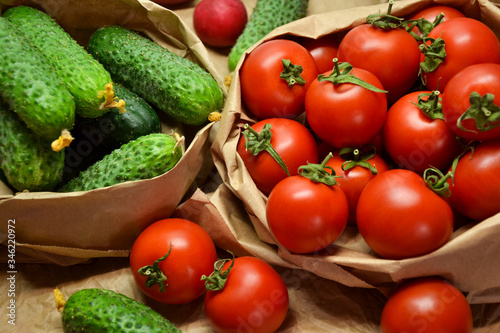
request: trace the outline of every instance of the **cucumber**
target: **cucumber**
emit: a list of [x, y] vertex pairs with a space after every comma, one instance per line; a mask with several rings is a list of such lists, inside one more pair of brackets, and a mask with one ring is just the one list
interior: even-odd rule
[[114, 95], [125, 101], [127, 106], [126, 113], [117, 108], [113, 108], [108, 112], [97, 118], [77, 118], [75, 127], [79, 127], [84, 131], [88, 133], [94, 132], [100, 134], [100, 139], [102, 144], [112, 149], [120, 148], [118, 147], [141, 136], [153, 133], [160, 133], [163, 129], [158, 115], [154, 109], [142, 98], [128, 89], [121, 85], [114, 84]]
[[208, 117], [211, 112], [221, 110], [224, 102], [223, 92], [214, 78], [206, 71], [197, 64], [170, 51], [136, 32], [120, 26], [106, 26], [99, 28], [91, 37], [86, 49], [111, 73], [112, 78], [140, 96], [154, 107], [164, 112], [174, 120], [187, 125], [200, 125], [208, 123]]
[[234, 71], [241, 57], [246, 50], [274, 29], [283, 25], [299, 19], [305, 17], [307, 13], [308, 0], [258, 0], [243, 31], [238, 38], [234, 46], [232, 47], [228, 56], [228, 66], [230, 71]]
[[44, 12], [31, 7], [23, 6], [8, 8], [2, 15], [20, 29], [23, 33], [40, 51], [51, 64], [62, 81], [74, 97], [77, 115], [94, 118], [103, 114], [108, 111], [109, 107], [124, 107], [123, 103], [115, 100], [114, 96], [110, 93], [113, 89], [105, 89], [112, 84], [111, 76], [100, 63], [96, 60], [50, 16]]
[[50, 147], [50, 143], [45, 140], [41, 140], [34, 132], [30, 130], [14, 111], [10, 110], [7, 104], [0, 100], [0, 166], [9, 185], [18, 191], [51, 191], [57, 186], [61, 179], [64, 165], [65, 154], [64, 150], [57, 152], [53, 151]]
[[56, 305], [62, 313], [62, 320], [63, 328], [65, 333], [85, 332], [90, 333], [121, 332], [121, 333], [132, 332], [139, 333], [143, 332], [180, 333], [181, 331], [172, 323], [159, 313], [144, 304], [137, 301], [123, 294], [106, 289], [92, 288], [78, 290], [66, 300], [62, 294], [58, 289], [54, 290], [56, 301]]
[[149, 179], [162, 174], [174, 167], [183, 155], [183, 147], [179, 139], [164, 133], [153, 133], [138, 138], [123, 145], [119, 148], [107, 155], [64, 185], [58, 191], [63, 192], [86, 191], [109, 186], [129, 181], [145, 179]]
[[[72, 96], [68, 90], [62, 83], [43, 55], [34, 46], [29, 43], [21, 32], [5, 18], [0, 17], [0, 96], [30, 129], [42, 138], [49, 140], [57, 140], [63, 131], [72, 129], [75, 117], [75, 106]], [[54, 149], [59, 150], [64, 147], [60, 146]]]

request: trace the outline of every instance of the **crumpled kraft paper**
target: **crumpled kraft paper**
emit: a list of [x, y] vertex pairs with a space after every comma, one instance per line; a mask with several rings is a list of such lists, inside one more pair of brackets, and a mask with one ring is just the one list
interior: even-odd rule
[[[166, 173], [152, 179], [130, 182], [91, 191], [67, 193], [48, 192], [14, 193], [2, 185], [0, 196], [0, 242], [6, 245], [8, 241], [8, 220], [15, 220], [15, 247], [18, 252], [45, 262], [53, 262], [64, 265], [86, 261], [90, 258], [126, 256], [137, 235], [148, 225], [156, 220], [170, 216], [180, 201], [202, 181], [206, 171], [213, 166], [209, 150], [209, 138], [213, 123], [202, 126], [183, 126], [169, 120], [160, 112], [164, 132], [169, 134], [173, 131], [185, 136], [187, 144], [185, 154], [175, 167]], [[207, 69], [214, 77], [227, 95], [224, 79], [217, 71], [204, 46], [193, 32], [175, 12], [149, 1], [93, 0], [63, 1], [44, 0], [40, 1], [2, 0], [0, 4], [0, 12], [11, 6], [28, 5], [43, 10], [57, 20], [60, 25], [82, 45], [86, 45], [91, 35], [97, 28], [105, 25], [116, 24], [144, 33], [159, 44]], [[78, 146], [73, 152], [78, 154]]]
[[[224, 206], [230, 199], [210, 202], [219, 210], [219, 216], [226, 225], [223, 229], [232, 233], [238, 244], [254, 255], [271, 262], [289, 267], [299, 267], [320, 276], [352, 287], [373, 288], [386, 292], [396, 283], [400, 283], [409, 278], [421, 276], [438, 275], [447, 278], [461, 290], [469, 293], [470, 302], [500, 302], [500, 257], [496, 254], [500, 253], [500, 214], [479, 223], [469, 224], [455, 231], [450, 241], [441, 248], [430, 254], [420, 257], [402, 260], [390, 260], [382, 259], [373, 253], [353, 226], [349, 226], [339, 239], [331, 246], [320, 254], [300, 255], [291, 253], [277, 244], [266, 223], [265, 208], [267, 198], [257, 189], [236, 150], [237, 143], [245, 123], [253, 123], [257, 121], [241, 102], [239, 75], [238, 71], [246, 55], [260, 43], [257, 43], [248, 49], [232, 76], [232, 80], [221, 122], [212, 147], [214, 162], [225, 188], [215, 194], [230, 192], [241, 202], [244, 211], [241, 215], [244, 219], [234, 219]], [[387, 11], [387, 4], [379, 4], [316, 14], [278, 28], [264, 38], [261, 42], [275, 37], [296, 36], [315, 38], [331, 33], [342, 33], [357, 25], [364, 23], [368, 15]], [[452, 0], [448, 1], [414, 0], [401, 0], [394, 3], [391, 14], [403, 17], [432, 4], [447, 4], [456, 6], [468, 16], [481, 20], [489, 26], [500, 36], [500, 9], [489, 1]], [[256, 236], [250, 239], [241, 232], [235, 233], [245, 224], [253, 226]], [[239, 241], [242, 236], [245, 242]]]

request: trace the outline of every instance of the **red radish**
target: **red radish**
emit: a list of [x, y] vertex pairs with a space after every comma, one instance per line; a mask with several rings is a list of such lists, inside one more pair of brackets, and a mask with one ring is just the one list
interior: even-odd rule
[[248, 20], [246, 8], [241, 0], [202, 0], [197, 5], [193, 13], [193, 22], [195, 31], [202, 42], [209, 46], [216, 47], [228, 47], [234, 45], [237, 39], [242, 32]]

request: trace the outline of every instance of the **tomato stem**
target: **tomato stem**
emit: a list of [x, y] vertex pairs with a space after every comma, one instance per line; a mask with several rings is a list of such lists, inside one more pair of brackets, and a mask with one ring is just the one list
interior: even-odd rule
[[147, 276], [147, 281], [146, 279], [145, 285], [149, 288], [156, 284], [158, 284], [161, 292], [164, 292], [165, 288], [165, 282], [167, 278], [159, 267], [159, 263], [167, 258], [171, 251], [172, 247], [171, 242], [170, 244], [169, 251], [162, 257], [156, 260], [152, 265], [148, 265], [141, 267], [138, 271], [139, 274], [143, 276]]
[[[298, 167], [298, 171], [299, 175], [307, 178], [314, 182], [319, 183], [323, 183], [330, 186], [333, 186], [339, 183], [335, 179], [342, 176], [337, 176], [333, 168], [326, 165], [329, 160], [334, 156], [331, 152], [324, 159], [321, 164], [315, 164], [309, 163], [306, 165]], [[331, 172], [326, 171], [330, 170]]]
[[404, 19], [392, 15], [392, 8], [394, 4], [393, 0], [388, 1], [388, 8], [386, 14], [378, 14], [370, 15], [366, 18], [366, 22], [373, 26], [386, 30], [399, 28], [403, 25]]
[[464, 128], [462, 122], [467, 119], [472, 119], [475, 121], [476, 127], [479, 131], [485, 132], [500, 125], [500, 106], [494, 104], [495, 94], [488, 93], [483, 96], [481, 96], [477, 91], [472, 91], [469, 98], [470, 103], [470, 107], [463, 113], [457, 121], [457, 126], [462, 130], [472, 132], [477, 132], [473, 130]]
[[[212, 291], [217, 291], [223, 289], [227, 280], [228, 276], [234, 265], [234, 260], [235, 258], [233, 252], [227, 251], [233, 255], [232, 259], [222, 259], [215, 262], [214, 266], [214, 270], [209, 276], [203, 275], [201, 278], [202, 281], [205, 281], [205, 286], [207, 290]], [[226, 270], [222, 271], [222, 269], [226, 262], [232, 260], [231, 264]]]
[[329, 81], [336, 85], [347, 83], [354, 84], [375, 92], [386, 93], [388, 91], [380, 89], [357, 77], [351, 73], [354, 67], [347, 62], [341, 62], [339, 65], [338, 58], [333, 58], [334, 66], [334, 70], [328, 75], [320, 74], [317, 79], [321, 82], [324, 81]]
[[420, 63], [420, 75], [423, 71], [429, 73], [435, 71], [439, 66], [445, 59], [447, 55], [445, 48], [445, 42], [440, 36], [439, 38], [425, 37], [422, 42], [419, 46], [421, 52], [425, 57], [424, 61]]
[[[438, 119], [445, 120], [442, 111], [442, 103], [441, 105], [440, 91], [436, 90], [429, 93], [425, 92], [418, 95], [418, 99], [417, 103], [411, 103], [419, 108], [422, 113], [426, 116], [431, 119]], [[424, 98], [427, 97], [427, 99]]]
[[280, 156], [273, 147], [271, 143], [272, 134], [271, 129], [271, 124], [266, 123], [260, 133], [254, 130], [249, 124], [245, 124], [243, 134], [245, 138], [245, 148], [250, 151], [254, 156], [258, 155], [261, 151], [266, 151], [275, 159], [277, 163], [281, 166], [288, 176], [291, 176], [286, 165]]
[[449, 186], [448, 179], [453, 177], [453, 171], [450, 171], [444, 174], [438, 169], [434, 167], [429, 167], [424, 172], [423, 177], [428, 187], [438, 194], [443, 197], [450, 197], [451, 193]]
[[[431, 22], [425, 18], [421, 18], [414, 20], [409, 20], [404, 22], [405, 28], [415, 39], [417, 42], [421, 42], [427, 37], [431, 30], [441, 23], [444, 17], [444, 13], [440, 13], [440, 14], [436, 16], [433, 22]], [[416, 33], [412, 31], [414, 27], [417, 27], [421, 33], [421, 36], [417, 35]]]
[[280, 78], [285, 80], [288, 84], [289, 87], [291, 87], [295, 84], [298, 84], [302, 86], [305, 85], [306, 81], [301, 75], [302, 71], [303, 71], [303, 67], [299, 65], [293, 65], [289, 59], [282, 59], [283, 71], [280, 75]]
[[339, 156], [346, 161], [342, 163], [342, 170], [347, 171], [357, 166], [365, 168], [371, 171], [375, 175], [378, 173], [377, 168], [367, 161], [374, 157], [376, 149], [374, 145], [368, 145], [361, 148], [349, 148], [351, 147], [342, 148], [339, 152]]

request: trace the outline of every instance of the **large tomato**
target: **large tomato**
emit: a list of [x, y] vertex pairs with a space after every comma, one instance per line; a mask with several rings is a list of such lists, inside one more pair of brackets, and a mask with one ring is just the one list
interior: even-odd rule
[[207, 232], [194, 222], [179, 218], [168, 218], [153, 223], [140, 233], [132, 247], [129, 258], [131, 270], [135, 281], [140, 290], [149, 297], [160, 302], [170, 304], [182, 304], [190, 302], [203, 295], [205, 287], [201, 277], [210, 274], [213, 270], [213, 266], [217, 259], [217, 255], [215, 245]]
[[[346, 147], [362, 147], [371, 141], [380, 131], [384, 123], [387, 111], [387, 98], [382, 85], [375, 75], [363, 69], [354, 67], [347, 63], [336, 64], [334, 69], [321, 75], [312, 83], [307, 92], [305, 100], [306, 118], [313, 132], [320, 138], [332, 146], [339, 149]], [[375, 91], [362, 86], [355, 82], [346, 80], [361, 80], [375, 88]]]
[[[474, 64], [483, 63], [500, 63], [500, 43], [494, 32], [485, 24], [475, 19], [466, 17], [461, 17], [448, 20], [436, 26], [428, 35], [429, 40], [424, 45], [431, 45], [430, 54], [425, 47], [421, 55], [421, 62], [425, 65], [421, 73], [423, 81], [428, 90], [437, 90], [444, 91], [449, 80], [457, 73], [464, 68]], [[432, 42], [432, 40], [437, 41], [438, 39], [444, 41], [444, 51], [438, 58], [445, 58], [440, 62], [436, 62], [437, 67], [427, 65], [428, 58], [434, 62], [437, 60], [433, 55], [440, 52], [441, 48], [433, 48], [441, 43]]]
[[[348, 201], [342, 189], [337, 185], [334, 177], [324, 169], [326, 162], [330, 157], [329, 155], [321, 165], [308, 165], [301, 169], [300, 175], [289, 177], [279, 182], [271, 192], [266, 205], [266, 214], [267, 222], [272, 233], [278, 242], [292, 253], [309, 253], [316, 252], [327, 247], [337, 239], [346, 227], [349, 211]], [[326, 183], [318, 179], [325, 179]]]
[[330, 34], [322, 36], [316, 39], [310, 38], [302, 38], [301, 43], [311, 54], [315, 60], [318, 68], [318, 73], [323, 73], [333, 69], [333, 59], [337, 57], [337, 52], [341, 37], [335, 34]]
[[[453, 7], [446, 5], [442, 5], [434, 4], [436, 5], [431, 5], [416, 12], [409, 16], [407, 20], [417, 25], [412, 28], [412, 32], [416, 34], [418, 37], [427, 36], [430, 31], [437, 25], [450, 19], [458, 17], [465, 17], [465, 15], [459, 10]], [[418, 21], [425, 22], [422, 24], [417, 24]]]
[[487, 63], [483, 63], [469, 66], [460, 71], [450, 79], [444, 91], [443, 102], [443, 112], [444, 118], [449, 128], [457, 135], [463, 138], [473, 140], [487, 140], [500, 137], [500, 64]]
[[356, 224], [356, 209], [359, 197], [363, 189], [373, 178], [390, 169], [384, 159], [367, 147], [369, 149], [347, 149], [333, 152], [333, 157], [325, 165], [332, 168], [337, 176], [339, 176], [336, 180], [343, 191], [348, 201], [349, 207], [349, 214], [348, 223], [352, 224]]
[[428, 187], [423, 178], [413, 171], [404, 169], [392, 169], [377, 176], [366, 185], [359, 198], [357, 209], [357, 225], [360, 233], [372, 250], [382, 257], [389, 259], [403, 259], [427, 254], [439, 248], [449, 240], [453, 231], [453, 213], [451, 208], [445, 200]]
[[467, 217], [477, 221], [481, 221], [494, 215], [500, 212], [500, 139], [495, 139], [482, 142], [477, 145], [470, 151], [460, 158], [456, 166], [453, 170], [453, 178], [449, 180], [451, 192], [449, 199], [450, 205], [455, 209]]
[[473, 321], [471, 308], [464, 295], [454, 286], [446, 280], [436, 277], [422, 277], [404, 283], [390, 295], [383, 309], [380, 326], [382, 333], [434, 333], [438, 332], [443, 333], [470, 333], [473, 329]]
[[264, 119], [277, 117], [294, 118], [304, 111], [304, 101], [306, 90], [319, 73], [315, 60], [308, 50], [298, 43], [290, 40], [280, 39], [275, 39], [260, 44], [249, 54], [242, 65], [239, 73], [240, 77], [242, 99], [250, 111], [260, 119]]
[[441, 104], [441, 94], [429, 91], [418, 91], [409, 93], [401, 98], [389, 109], [382, 132], [384, 148], [393, 161], [402, 167], [423, 174], [424, 170], [432, 166], [441, 170], [447, 170], [462, 150], [461, 144], [454, 133], [449, 129], [443, 118]]
[[339, 45], [338, 52], [339, 61], [351, 63], [354, 67], [365, 69], [375, 75], [380, 81], [385, 90], [388, 90], [387, 99], [389, 105], [394, 102], [411, 88], [418, 78], [420, 57], [420, 52], [418, 44], [414, 37], [403, 28], [384, 29], [370, 24], [362, 24], [351, 29], [343, 38]]
[[288, 290], [281, 276], [268, 264], [260, 259], [253, 257], [239, 257], [227, 262], [213, 273], [224, 277], [225, 282], [223, 286], [215, 285], [220, 279], [211, 276], [207, 279], [208, 285], [204, 303], [206, 315], [213, 329], [218, 333], [233, 333], [242, 332], [265, 333], [275, 332], [285, 320], [289, 305]]
[[[299, 167], [308, 163], [318, 163], [318, 149], [316, 141], [310, 131], [302, 124], [294, 120], [283, 118], [269, 118], [271, 119], [262, 120], [251, 126], [247, 131], [252, 130], [259, 134], [259, 141], [263, 140], [267, 142], [263, 144], [256, 144], [256, 146], [263, 147], [263, 145], [270, 146], [278, 154], [285, 165], [290, 175], [297, 175]], [[242, 159], [250, 175], [258, 189], [268, 196], [273, 187], [280, 181], [288, 176], [285, 170], [270, 153], [269, 150], [263, 150], [254, 155], [253, 150], [246, 145], [247, 136], [254, 132], [244, 132], [239, 141], [237, 147], [237, 152]]]

